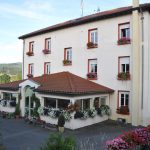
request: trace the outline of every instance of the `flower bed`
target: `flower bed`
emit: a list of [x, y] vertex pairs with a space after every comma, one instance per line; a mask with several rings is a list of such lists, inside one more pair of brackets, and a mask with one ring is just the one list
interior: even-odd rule
[[38, 113], [41, 115], [48, 116], [52, 118], [58, 118], [61, 113], [64, 115], [66, 121], [69, 121], [71, 118], [71, 116], [69, 112], [65, 110], [63, 110], [52, 108], [39, 107], [38, 109]]
[[141, 149], [145, 149], [143, 148], [148, 147], [149, 150], [150, 148], [150, 126], [149, 126], [145, 128], [139, 128], [134, 130], [130, 132], [125, 133], [117, 138], [113, 139], [114, 140], [108, 141], [106, 143], [106, 149], [109, 150], [131, 150], [131, 149], [133, 150], [137, 148], [138, 146], [140, 150]]

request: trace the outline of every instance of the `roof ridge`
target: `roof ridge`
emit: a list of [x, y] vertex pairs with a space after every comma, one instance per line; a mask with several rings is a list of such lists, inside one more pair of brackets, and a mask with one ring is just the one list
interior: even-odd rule
[[70, 77], [70, 73], [69, 72], [65, 72], [65, 73], [67, 77], [72, 91], [74, 92], [75, 91], [74, 86], [73, 87], [72, 81]]

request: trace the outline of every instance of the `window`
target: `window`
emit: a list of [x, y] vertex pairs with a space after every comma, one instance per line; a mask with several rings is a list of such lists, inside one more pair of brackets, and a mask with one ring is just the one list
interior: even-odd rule
[[70, 100], [58, 99], [58, 108], [63, 109], [64, 109], [68, 108], [69, 102], [70, 104]]
[[46, 40], [45, 38], [45, 49], [50, 51], [51, 49], [51, 38], [47, 38]]
[[88, 71], [89, 73], [93, 73], [97, 74], [97, 59], [89, 59], [88, 62]]
[[34, 50], [34, 42], [30, 42], [29, 45], [29, 52], [32, 52], [33, 54]]
[[94, 100], [94, 107], [97, 108], [98, 108], [103, 105], [106, 105], [106, 101], [107, 97], [105, 96], [103, 97], [96, 97]]
[[72, 48], [65, 48], [64, 51], [64, 57], [63, 64], [66, 65], [71, 65], [72, 63]]
[[119, 57], [119, 74], [120, 72], [123, 73], [129, 73], [130, 71], [130, 57], [128, 56], [126, 57]]
[[96, 29], [90, 29], [88, 32], [89, 36], [88, 34], [89, 38], [88, 36], [88, 42], [92, 42], [94, 44], [98, 44], [98, 30]]
[[50, 69], [51, 65], [50, 67], [50, 62], [45, 62], [44, 65], [44, 74], [50, 74]]
[[130, 23], [129, 22], [127, 23], [123, 23], [118, 25], [118, 43], [119, 45], [128, 44], [131, 42], [130, 39]]
[[33, 76], [34, 74], [34, 65], [33, 64], [29, 64], [28, 73], [28, 74]]
[[121, 91], [123, 92], [119, 92], [119, 107], [124, 106], [130, 107], [129, 106], [129, 92], [127, 92]]
[[44, 107], [52, 108], [56, 108], [56, 99], [50, 98], [44, 98]]

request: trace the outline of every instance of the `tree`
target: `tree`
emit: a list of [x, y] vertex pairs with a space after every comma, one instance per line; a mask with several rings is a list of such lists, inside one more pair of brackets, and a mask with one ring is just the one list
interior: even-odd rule
[[0, 76], [0, 82], [2, 83], [6, 83], [10, 82], [11, 77], [7, 74], [4, 74]]

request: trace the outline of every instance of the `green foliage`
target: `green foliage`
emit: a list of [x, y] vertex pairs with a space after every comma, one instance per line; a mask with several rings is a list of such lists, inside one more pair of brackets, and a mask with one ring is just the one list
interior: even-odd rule
[[76, 142], [74, 138], [70, 136], [66, 137], [62, 137], [64, 136], [60, 133], [58, 133], [54, 134], [50, 135], [50, 136], [47, 141], [43, 147], [41, 147], [41, 150], [75, 150], [76, 144]]
[[10, 82], [11, 77], [10, 76], [6, 74], [2, 74], [0, 77], [0, 83], [6, 83]]
[[35, 117], [39, 117], [38, 107], [39, 108], [41, 106], [39, 98], [36, 97], [34, 93], [31, 98], [31, 102], [35, 102], [35, 106], [33, 112], [33, 116]]
[[63, 114], [61, 114], [58, 118], [58, 126], [60, 127], [64, 127], [65, 122], [65, 118]]
[[21, 112], [20, 109], [20, 104], [19, 102], [16, 106], [16, 108], [14, 113], [17, 117], [18, 114], [19, 117]]

